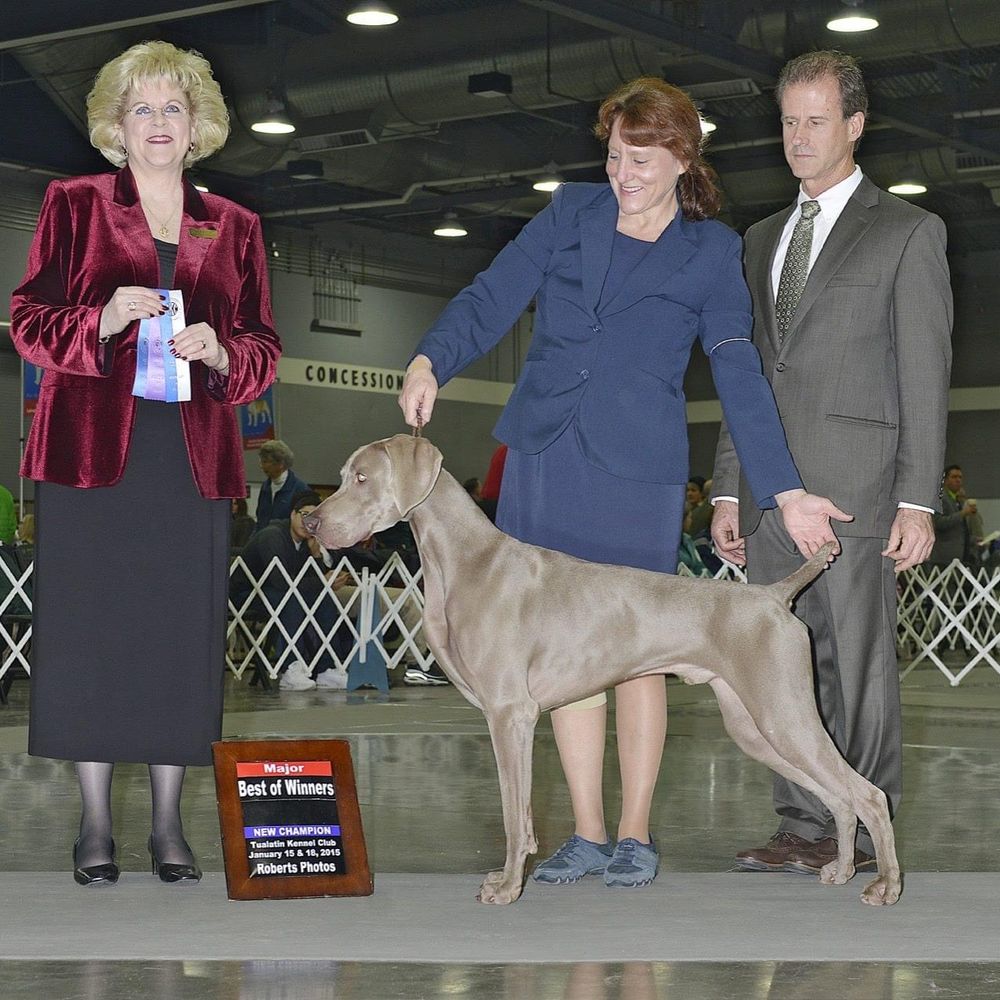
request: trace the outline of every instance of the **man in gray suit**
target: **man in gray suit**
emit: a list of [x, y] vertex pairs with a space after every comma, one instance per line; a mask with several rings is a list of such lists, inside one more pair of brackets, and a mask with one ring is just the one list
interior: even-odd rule
[[[901, 725], [896, 652], [896, 595], [894, 574], [925, 561], [935, 540], [931, 517], [939, 503], [950, 378], [952, 305], [942, 220], [877, 188], [854, 163], [854, 152], [865, 125], [868, 98], [857, 62], [838, 52], [812, 52], [791, 61], [782, 71], [777, 88], [786, 160], [801, 184], [795, 204], [753, 226], [745, 236], [745, 263], [755, 314], [753, 338], [774, 391], [791, 452], [808, 490], [828, 496], [854, 519], [837, 527], [841, 550], [836, 562], [797, 600], [796, 613], [809, 627], [813, 645], [820, 713], [837, 746], [854, 767], [885, 792], [894, 813], [901, 794]], [[718, 550], [731, 561], [747, 563], [751, 582], [773, 583], [801, 564], [801, 557], [777, 518], [756, 508], [746, 489], [727, 429], [723, 424], [714, 473], [712, 534]], [[736, 867], [748, 870], [816, 872], [836, 856], [835, 826], [828, 811], [814, 796], [783, 778], [776, 778], [773, 792], [779, 830], [767, 845], [739, 852]], [[855, 851], [858, 868], [874, 867], [874, 850], [868, 832], [860, 827]]]

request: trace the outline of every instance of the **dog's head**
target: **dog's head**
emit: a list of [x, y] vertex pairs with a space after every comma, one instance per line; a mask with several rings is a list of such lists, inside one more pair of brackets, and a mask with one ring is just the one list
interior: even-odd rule
[[377, 532], [384, 530], [403, 519], [430, 494], [438, 478], [442, 463], [441, 453], [426, 439], [401, 434], [360, 447], [350, 457], [341, 471], [341, 487], [303, 520], [306, 528], [328, 549], [346, 548]]

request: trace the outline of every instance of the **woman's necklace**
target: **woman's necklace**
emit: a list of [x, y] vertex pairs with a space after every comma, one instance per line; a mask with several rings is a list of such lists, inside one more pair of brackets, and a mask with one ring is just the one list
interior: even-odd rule
[[175, 206], [166, 220], [161, 221], [155, 216], [149, 207], [144, 204], [142, 206], [148, 219], [154, 226], [158, 226], [157, 235], [162, 239], [167, 239], [171, 232], [170, 227], [173, 220], [178, 211], [179, 206]]

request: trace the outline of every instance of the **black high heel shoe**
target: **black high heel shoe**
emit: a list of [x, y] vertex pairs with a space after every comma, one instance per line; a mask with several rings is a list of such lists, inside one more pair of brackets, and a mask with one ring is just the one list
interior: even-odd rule
[[152, 863], [152, 873], [158, 876], [160, 880], [166, 883], [189, 882], [198, 882], [202, 877], [202, 872], [196, 863], [191, 865], [161, 862], [155, 853], [152, 833], [148, 841], [148, 848]]
[[111, 848], [112, 861], [92, 866], [80, 867], [77, 863], [77, 857], [80, 840], [78, 837], [73, 848], [74, 878], [77, 883], [84, 886], [98, 884], [114, 885], [118, 880], [120, 873], [119, 866], [114, 862], [115, 845], [112, 839]]

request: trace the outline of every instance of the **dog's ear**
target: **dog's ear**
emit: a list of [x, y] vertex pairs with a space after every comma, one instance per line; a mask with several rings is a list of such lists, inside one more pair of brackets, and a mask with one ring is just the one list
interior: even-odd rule
[[390, 459], [392, 475], [391, 479], [393, 499], [403, 517], [429, 495], [439, 476], [443, 459], [438, 449], [425, 439], [400, 434], [386, 440], [384, 445]]

